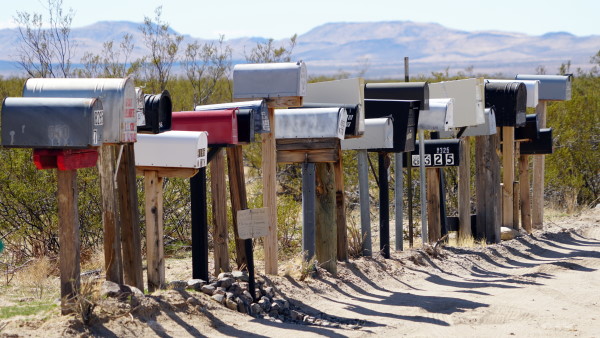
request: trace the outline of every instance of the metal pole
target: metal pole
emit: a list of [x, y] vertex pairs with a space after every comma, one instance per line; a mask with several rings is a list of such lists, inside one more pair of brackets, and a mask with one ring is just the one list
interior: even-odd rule
[[387, 153], [383, 152], [378, 152], [378, 167], [380, 187], [380, 195], [379, 193], [380, 201], [380, 250], [384, 258], [389, 259], [390, 257], [389, 234], [389, 195], [388, 172], [389, 157]]
[[368, 157], [367, 150], [357, 150], [358, 162], [358, 169], [359, 191], [360, 214], [361, 218], [361, 235], [363, 239], [363, 250], [362, 252], [363, 256], [372, 256], [371, 226], [370, 221], [370, 208], [368, 176], [367, 155]]
[[207, 217], [206, 174], [206, 168], [202, 167], [196, 175], [190, 178], [191, 205], [192, 259], [192, 276], [196, 279], [201, 279], [207, 282], [209, 281], [208, 262], [208, 232]]
[[302, 166], [302, 200], [303, 222], [303, 226], [302, 230], [303, 234], [302, 249], [305, 255], [305, 260], [309, 260], [315, 256], [315, 228], [316, 220], [315, 215], [316, 207], [315, 203], [316, 191], [315, 164], [305, 162]]

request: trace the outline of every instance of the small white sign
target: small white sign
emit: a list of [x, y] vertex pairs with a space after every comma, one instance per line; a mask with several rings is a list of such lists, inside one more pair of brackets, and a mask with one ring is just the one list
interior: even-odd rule
[[263, 237], [267, 235], [269, 226], [267, 208], [260, 208], [256, 209], [239, 210], [237, 213], [238, 233], [240, 239], [247, 239], [254, 238]]

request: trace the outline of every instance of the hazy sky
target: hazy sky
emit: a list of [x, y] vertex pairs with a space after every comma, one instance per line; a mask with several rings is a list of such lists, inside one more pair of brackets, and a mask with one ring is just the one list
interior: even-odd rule
[[[366, 1], [346, 0], [303, 0], [297, 1], [253, 0], [143, 0], [63, 0], [63, 9], [72, 8], [75, 12], [73, 27], [83, 26], [102, 20], [124, 20], [142, 23], [144, 16], [153, 16], [155, 7], [163, 6], [163, 20], [169, 23], [177, 32], [200, 38], [215, 38], [224, 33], [227, 39], [246, 36], [272, 37], [277, 39], [291, 36], [295, 33], [302, 34], [319, 25], [330, 22], [393, 21], [435, 22], [451, 28], [470, 31], [481, 30], [499, 30], [526, 33], [532, 35], [541, 35], [548, 32], [565, 31], [579, 36], [600, 35], [600, 0], [477, 0], [370, 0]], [[47, 0], [5, 0], [0, 10], [0, 28], [14, 27], [13, 18], [18, 11], [46, 13]]]

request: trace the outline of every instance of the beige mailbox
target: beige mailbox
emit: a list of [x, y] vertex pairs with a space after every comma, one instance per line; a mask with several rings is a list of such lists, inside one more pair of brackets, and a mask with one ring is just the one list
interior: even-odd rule
[[485, 122], [484, 115], [485, 100], [484, 83], [484, 78], [472, 78], [463, 80], [447, 81], [429, 84], [430, 99], [443, 98], [454, 98], [454, 113], [452, 117], [448, 122], [447, 128], [456, 128], [479, 125]]

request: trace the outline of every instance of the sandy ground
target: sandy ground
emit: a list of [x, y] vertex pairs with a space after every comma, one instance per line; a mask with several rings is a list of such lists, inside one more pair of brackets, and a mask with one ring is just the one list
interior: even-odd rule
[[[163, 291], [145, 298], [138, 310], [122, 315], [109, 315], [98, 310], [90, 326], [85, 326], [75, 319], [56, 315], [44, 320], [33, 318], [13, 318], [0, 322], [0, 336], [153, 336], [170, 337], [193, 336], [326, 336], [330, 337], [391, 336], [431, 337], [436, 336], [549, 336], [562, 337], [569, 336], [600, 337], [600, 207], [575, 216], [564, 217], [548, 221], [546, 230], [495, 245], [469, 248], [444, 247], [438, 256], [416, 249], [392, 254], [392, 259], [385, 260], [380, 257], [363, 258], [339, 264], [338, 275], [335, 279], [322, 270], [317, 278], [298, 281], [291, 277], [275, 276], [262, 276], [266, 282], [274, 286], [278, 295], [290, 301], [295, 309], [327, 321], [329, 325], [307, 325], [258, 319], [226, 309], [202, 294], [192, 292]], [[167, 273], [178, 274], [191, 264], [186, 260], [170, 261]]]

